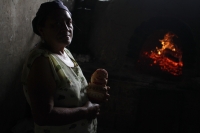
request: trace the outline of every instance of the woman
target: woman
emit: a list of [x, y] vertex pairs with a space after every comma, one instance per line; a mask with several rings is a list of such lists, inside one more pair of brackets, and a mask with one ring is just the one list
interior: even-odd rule
[[[67, 8], [60, 0], [54, 0], [56, 1], [43, 3], [40, 7], [35, 17], [32, 22], [34, 32], [42, 38], [42, 42], [37, 45], [30, 53], [27, 59], [23, 69], [22, 79], [24, 86], [24, 92], [28, 102], [31, 108], [32, 113], [35, 124], [35, 133], [95, 133], [97, 129], [97, 122], [96, 118], [99, 114], [100, 110], [99, 104], [94, 104], [88, 100], [85, 89], [88, 85], [86, 80], [80, 68], [69, 51], [65, 47], [70, 44], [73, 36], [73, 28], [71, 14]], [[106, 91], [107, 96], [105, 99], [106, 101], [109, 96]]]

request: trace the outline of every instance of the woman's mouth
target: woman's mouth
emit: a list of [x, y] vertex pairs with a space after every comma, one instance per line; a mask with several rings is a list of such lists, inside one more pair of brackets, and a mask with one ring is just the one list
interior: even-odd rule
[[63, 35], [59, 38], [66, 38], [70, 39], [72, 37], [70, 35], [66, 34], [67, 35]]

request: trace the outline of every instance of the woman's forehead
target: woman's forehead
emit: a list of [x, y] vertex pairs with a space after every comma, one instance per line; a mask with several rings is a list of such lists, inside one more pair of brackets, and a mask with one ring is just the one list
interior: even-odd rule
[[69, 12], [65, 10], [60, 9], [56, 9], [58, 10], [55, 10], [51, 13], [49, 14], [48, 18], [53, 19], [71, 19], [71, 16]]

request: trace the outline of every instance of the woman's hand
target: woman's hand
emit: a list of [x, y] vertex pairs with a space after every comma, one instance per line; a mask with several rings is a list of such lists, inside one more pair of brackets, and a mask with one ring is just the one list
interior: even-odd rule
[[90, 82], [87, 88], [87, 93], [89, 100], [93, 103], [98, 103], [98, 104], [108, 101], [108, 100], [110, 96], [108, 92], [110, 89], [110, 88], [111, 87], [107, 86], [98, 85], [91, 83]]
[[87, 119], [92, 119], [96, 118], [99, 114], [100, 112], [100, 108], [99, 104], [95, 104], [90, 102], [89, 100], [85, 105], [84, 107], [86, 107], [86, 113], [87, 111], [86, 116]]
[[108, 90], [110, 90], [110, 87], [108, 86], [106, 86], [105, 91], [105, 101], [104, 99], [105, 102], [108, 101], [108, 100], [110, 96], [110, 93], [109, 95]]
[[101, 89], [105, 90], [102, 92], [104, 95], [103, 100], [102, 98], [102, 102], [107, 102], [110, 96], [111, 95], [107, 92], [111, 89], [110, 88], [109, 86], [106, 86]]

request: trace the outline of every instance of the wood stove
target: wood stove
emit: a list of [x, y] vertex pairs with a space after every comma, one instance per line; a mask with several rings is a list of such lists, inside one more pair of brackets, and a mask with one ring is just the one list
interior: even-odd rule
[[135, 66], [140, 72], [169, 79], [179, 79], [183, 74], [184, 69], [191, 69], [194, 67], [195, 59], [195, 45], [193, 37], [193, 33], [191, 31], [189, 26], [182, 21], [178, 19], [169, 17], [156, 17], [149, 20], [143, 23], [136, 29], [129, 46], [129, 55], [134, 57]]

